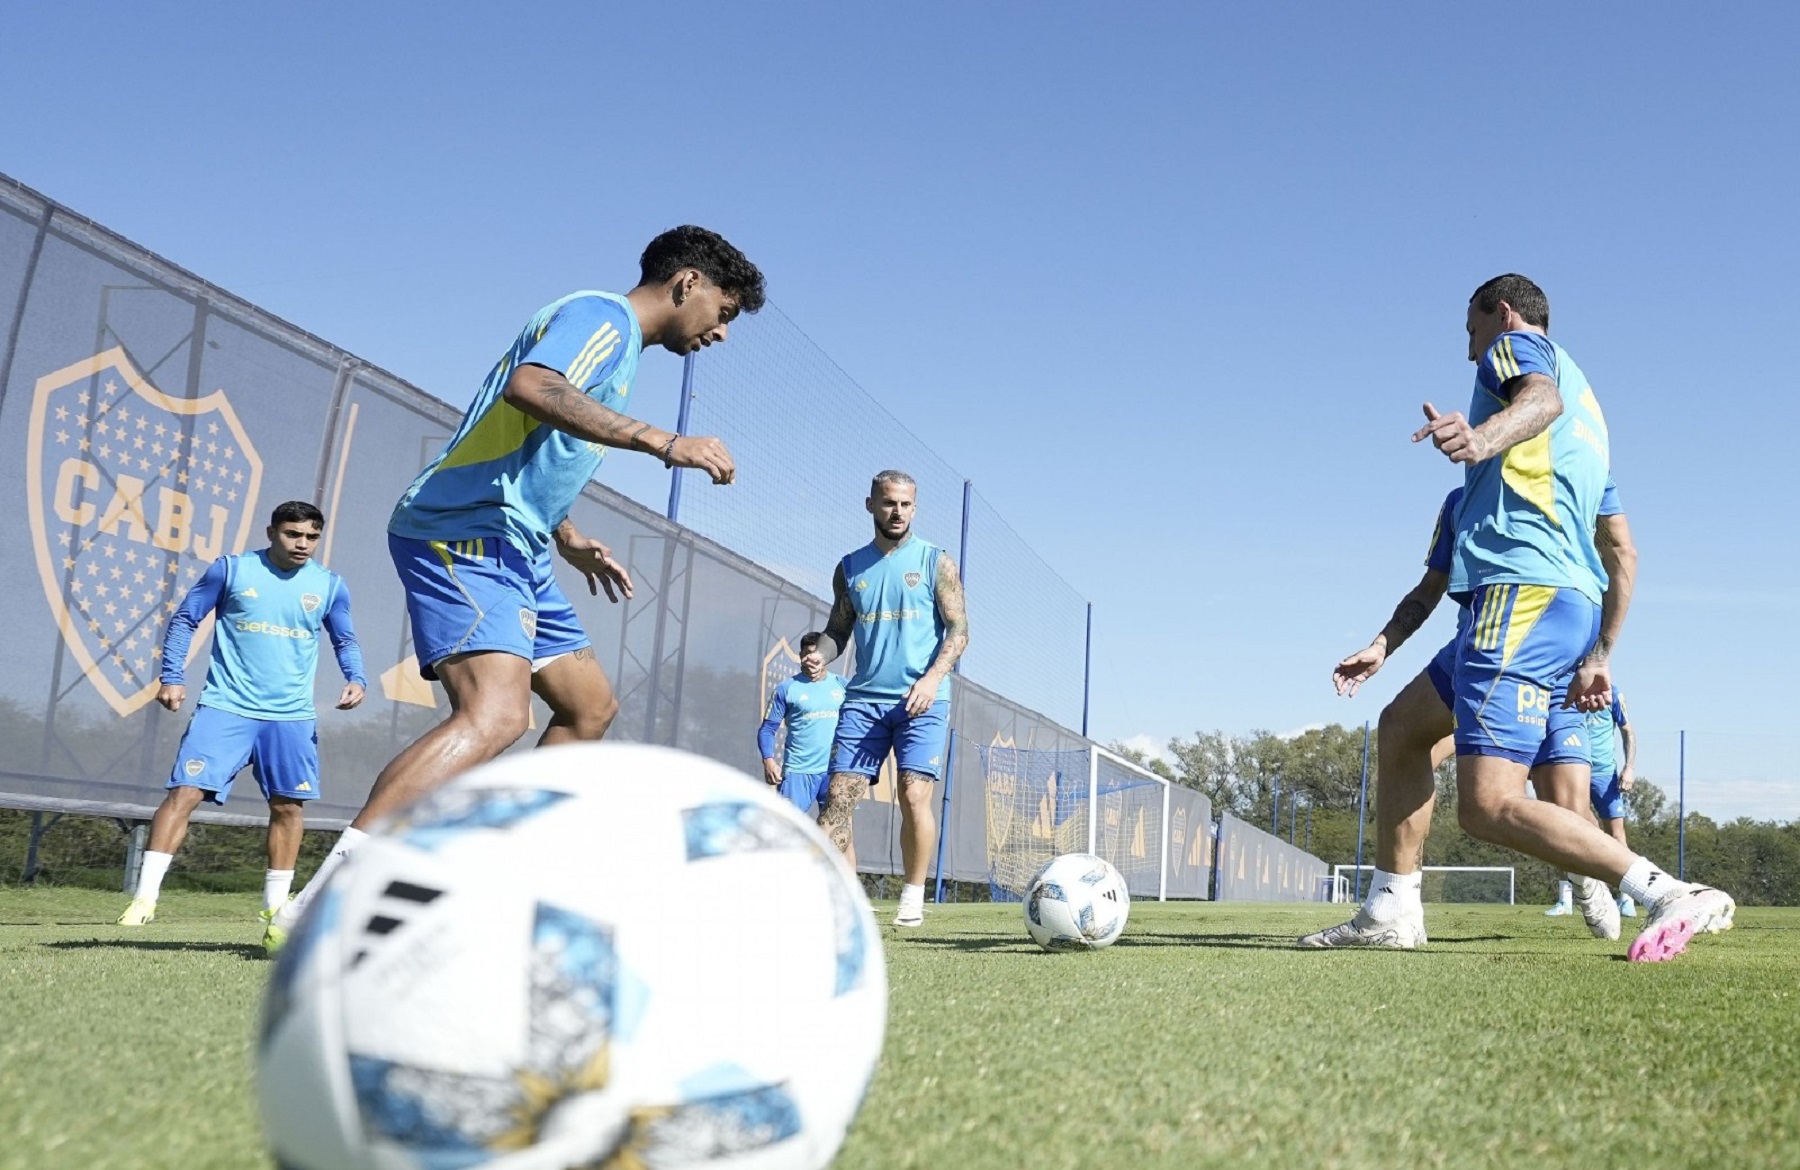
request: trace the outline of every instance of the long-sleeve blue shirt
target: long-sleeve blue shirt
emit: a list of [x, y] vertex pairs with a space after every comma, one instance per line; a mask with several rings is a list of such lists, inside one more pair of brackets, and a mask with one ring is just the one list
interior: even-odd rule
[[256, 719], [293, 720], [314, 718], [313, 692], [321, 631], [331, 638], [340, 669], [348, 681], [366, 686], [362, 660], [351, 617], [349, 591], [339, 576], [310, 561], [289, 572], [278, 569], [263, 550], [219, 558], [192, 586], [169, 621], [165, 634], [160, 677], [163, 684], [186, 685], [185, 663], [196, 627], [209, 613], [216, 616], [210, 666], [199, 704]]
[[759, 747], [765, 759], [774, 757], [777, 733], [784, 722], [788, 729], [783, 761], [783, 772], [808, 775], [826, 772], [839, 712], [846, 694], [846, 680], [835, 674], [828, 673], [816, 681], [807, 679], [803, 674], [784, 680], [774, 688], [767, 713], [758, 735]]

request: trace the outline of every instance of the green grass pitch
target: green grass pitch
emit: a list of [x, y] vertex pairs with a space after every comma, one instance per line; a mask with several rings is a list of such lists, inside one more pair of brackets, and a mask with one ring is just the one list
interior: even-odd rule
[[[1101, 954], [1042, 954], [1025, 939], [1016, 905], [930, 907], [925, 927], [899, 937], [883, 926], [892, 994], [885, 1056], [837, 1166], [1014, 1170], [1066, 1167], [1709, 1167], [1800, 1166], [1800, 909], [1743, 909], [1734, 932], [1696, 942], [1686, 956], [1661, 966], [1624, 963], [1625, 944], [1591, 941], [1577, 920], [1542, 918], [1539, 907], [1430, 907], [1431, 946], [1418, 954], [1292, 951], [1292, 938], [1340, 917], [1334, 907], [1136, 903], [1126, 936]], [[250, 1085], [250, 1039], [268, 966], [260, 957], [253, 896], [167, 893], [154, 926], [134, 931], [109, 925], [125, 899], [91, 890], [0, 890], [0, 1169], [264, 1168]]]

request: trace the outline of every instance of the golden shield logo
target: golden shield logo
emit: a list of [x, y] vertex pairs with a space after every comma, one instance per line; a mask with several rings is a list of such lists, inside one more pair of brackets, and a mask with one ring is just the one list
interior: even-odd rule
[[205, 771], [205, 763], [203, 759], [194, 758], [186, 761], [183, 767], [185, 774], [190, 778], [197, 778]]
[[[35, 555], [45, 596], [65, 643], [89, 680], [119, 716], [129, 716], [152, 699], [157, 690], [164, 624], [208, 563], [223, 555], [243, 551], [251, 536], [263, 465], [223, 390], [192, 400], [164, 395], [138, 372], [122, 348], [114, 348], [37, 379], [32, 405], [27, 450], [27, 489]], [[189, 660], [211, 631], [209, 616], [195, 633]]]
[[319, 595], [312, 593], [302, 593], [300, 600], [304, 612], [310, 615], [322, 604], [322, 599]]

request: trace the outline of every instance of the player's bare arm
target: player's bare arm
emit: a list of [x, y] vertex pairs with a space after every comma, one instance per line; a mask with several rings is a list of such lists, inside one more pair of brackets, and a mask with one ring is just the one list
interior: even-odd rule
[[833, 606], [825, 628], [821, 632], [819, 650], [824, 663], [829, 664], [842, 655], [854, 631], [856, 616], [841, 562], [833, 573]]
[[1362, 684], [1379, 671], [1387, 657], [1422, 627], [1447, 590], [1448, 574], [1428, 569], [1410, 592], [1403, 597], [1387, 623], [1369, 646], [1339, 662], [1333, 672], [1334, 687], [1340, 696], [1353, 697]]
[[1479, 463], [1543, 432], [1563, 411], [1561, 393], [1555, 382], [1547, 376], [1533, 372], [1509, 379], [1501, 388], [1510, 397], [1509, 404], [1477, 427], [1471, 425], [1461, 411], [1442, 416], [1429, 401], [1422, 406], [1428, 423], [1413, 434], [1412, 439], [1416, 443], [1427, 438], [1454, 463], [1469, 464]]
[[1630, 792], [1635, 786], [1635, 769], [1637, 738], [1631, 726], [1628, 724], [1617, 729], [1620, 740], [1620, 749], [1624, 758], [1624, 765], [1620, 773], [1619, 782], [1621, 791]]
[[1608, 584], [1602, 598], [1600, 631], [1593, 646], [1578, 666], [1576, 675], [1569, 688], [1565, 706], [1585, 711], [1597, 711], [1611, 704], [1610, 657], [1619, 639], [1634, 590], [1638, 556], [1625, 514], [1599, 517], [1595, 535], [1596, 547], [1608, 576]]
[[909, 716], [923, 715], [936, 700], [937, 691], [967, 648], [969, 637], [965, 600], [957, 567], [948, 553], [940, 553], [937, 562], [935, 587], [937, 612], [946, 628], [938, 652], [926, 673], [909, 688], [905, 703]]
[[591, 595], [597, 595], [603, 587], [610, 602], [633, 598], [633, 586], [627, 570], [612, 557], [610, 549], [598, 540], [580, 533], [569, 519], [565, 519], [552, 533], [559, 554], [570, 564], [585, 575]]
[[528, 364], [520, 366], [509, 378], [503, 396], [506, 402], [531, 418], [569, 434], [616, 449], [638, 451], [656, 455], [670, 465], [705, 471], [717, 485], [733, 481], [736, 467], [724, 443], [716, 438], [679, 436], [601, 405], [565, 379], [563, 375], [546, 367]]

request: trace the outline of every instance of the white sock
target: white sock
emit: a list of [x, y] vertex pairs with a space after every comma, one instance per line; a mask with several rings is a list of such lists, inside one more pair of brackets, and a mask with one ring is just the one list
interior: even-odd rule
[[1557, 905], [1568, 906], [1572, 904], [1572, 881], [1566, 878], [1559, 883]]
[[278, 907], [278, 915], [284, 924], [297, 920], [304, 911], [312, 898], [346, 857], [369, 835], [365, 832], [352, 827], [344, 830], [335, 846], [309, 881], [294, 898]]
[[903, 886], [900, 896], [900, 905], [922, 905], [924, 898], [924, 884], [908, 884]]
[[1638, 856], [1619, 883], [1620, 891], [1646, 907], [1653, 907], [1662, 898], [1673, 892], [1685, 892], [1692, 888], [1688, 883], [1680, 882], [1644, 857]]
[[294, 870], [278, 870], [270, 869], [265, 872], [263, 896], [263, 907], [265, 911], [276, 909], [285, 904], [290, 891], [294, 875]]
[[1410, 874], [1394, 874], [1376, 868], [1370, 886], [1370, 894], [1362, 909], [1363, 917], [1376, 922], [1392, 922], [1416, 908], [1422, 912], [1421, 891], [1422, 873], [1418, 871]]
[[134, 898], [154, 902], [158, 899], [162, 882], [173, 859], [173, 854], [162, 852], [146, 850], [142, 856], [140, 873]]

